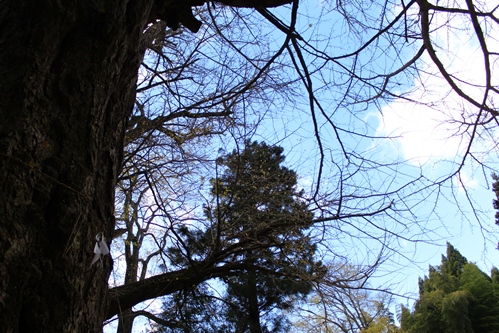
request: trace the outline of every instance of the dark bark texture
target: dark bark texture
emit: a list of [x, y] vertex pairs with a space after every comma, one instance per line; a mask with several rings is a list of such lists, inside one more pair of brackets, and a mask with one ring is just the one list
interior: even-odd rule
[[114, 227], [114, 187], [120, 165], [125, 125], [134, 101], [137, 70], [141, 59], [140, 38], [148, 18], [148, 1], [81, 1], [77, 0], [53, 1], [28, 0], [24, 1], [3, 1], [0, 5], [0, 142], [0, 251], [0, 321], [4, 332], [101, 332], [106, 309], [107, 278], [112, 266], [110, 257], [89, 267], [92, 260], [95, 234], [102, 231], [108, 240]]
[[[0, 0], [0, 323], [2, 332], [97, 332], [102, 330], [103, 319], [150, 297], [159, 296], [159, 291], [137, 296], [133, 289], [124, 289], [133, 296], [112, 292], [109, 298], [107, 280], [113, 261], [108, 257], [90, 267], [96, 234], [102, 232], [109, 241], [114, 225], [114, 189], [120, 168], [125, 128], [134, 101], [137, 72], [145, 50], [144, 33], [147, 23], [165, 17], [171, 26], [182, 24], [194, 30], [199, 28], [184, 3], [201, 5], [202, 1], [161, 0]], [[265, 6], [265, 1], [239, 0], [227, 3], [236, 6]], [[290, 1], [268, 0], [273, 7]], [[125, 308], [120, 307], [121, 296], [126, 302]], [[189, 275], [189, 283], [200, 278]]]

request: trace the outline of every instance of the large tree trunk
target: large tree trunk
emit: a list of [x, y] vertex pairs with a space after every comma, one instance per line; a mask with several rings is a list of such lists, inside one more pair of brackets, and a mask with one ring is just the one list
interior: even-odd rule
[[108, 0], [78, 1], [11, 0], [0, 3], [0, 278], [0, 330], [8, 332], [96, 332], [101, 330], [106, 310], [107, 278], [113, 264], [108, 257], [90, 267], [96, 234], [102, 231], [108, 240], [114, 225], [113, 211], [115, 182], [120, 166], [125, 125], [134, 102], [136, 75], [141, 58], [140, 39], [148, 17], [150, 1], [128, 1]]

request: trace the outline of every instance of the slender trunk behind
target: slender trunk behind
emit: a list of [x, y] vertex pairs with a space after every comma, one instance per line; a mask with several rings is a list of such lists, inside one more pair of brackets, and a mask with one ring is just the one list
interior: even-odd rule
[[248, 312], [250, 328], [250, 333], [262, 333], [260, 322], [260, 314], [258, 300], [258, 291], [257, 287], [256, 274], [254, 269], [250, 268], [248, 271], [248, 287], [249, 303], [248, 301], [249, 307]]

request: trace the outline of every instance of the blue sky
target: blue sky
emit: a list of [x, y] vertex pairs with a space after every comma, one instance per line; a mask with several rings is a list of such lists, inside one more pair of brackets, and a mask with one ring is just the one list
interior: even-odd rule
[[[404, 98], [393, 98], [371, 103], [345, 103], [344, 86], [336, 85], [344, 76], [338, 67], [348, 64], [348, 59], [325, 64], [311, 55], [306, 55], [312, 66], [321, 67], [321, 71], [313, 76], [317, 94], [335, 125], [344, 130], [339, 132], [344, 147], [340, 146], [333, 128], [323, 116], [318, 116], [318, 129], [324, 149], [324, 173], [321, 180], [325, 191], [329, 189], [333, 194], [339, 183], [339, 172], [353, 172], [359, 168], [360, 161], [346, 162], [342, 148], [380, 163], [395, 163], [390, 166], [376, 168], [354, 176], [355, 182], [381, 190], [389, 190], [413, 181], [415, 185], [392, 197], [396, 208], [402, 210], [393, 218], [408, 227], [398, 229], [405, 236], [422, 242], [413, 242], [393, 238], [393, 252], [401, 251], [405, 258], [396, 254], [385, 270], [394, 270], [388, 279], [392, 282], [400, 282], [400, 292], [417, 292], [417, 279], [426, 273], [429, 265], [439, 265], [448, 240], [469, 260], [475, 262], [487, 273], [493, 265], [499, 265], [499, 253], [496, 249], [499, 227], [494, 226], [490, 172], [497, 169], [497, 130], [493, 127], [473, 132], [470, 127], [463, 126], [462, 121], [475, 117], [477, 110], [454, 93], [427, 55], [423, 55], [417, 63], [418, 73], [412, 68], [395, 80], [392, 90]], [[312, 186], [317, 178], [319, 154], [306, 93], [302, 90], [302, 95], [287, 106], [279, 102], [271, 117], [260, 126], [255, 138], [284, 146], [288, 164], [299, 173], [303, 187]], [[433, 16], [432, 27], [440, 27], [432, 33], [432, 40], [438, 49], [439, 56], [445, 67], [457, 80], [468, 95], [479, 100], [485, 80], [484, 60], [468, 19], [457, 15], [443, 14]], [[309, 15], [299, 18], [297, 25], [314, 46], [335, 57], [349, 52], [370, 37], [369, 31], [358, 36], [338, 20], [338, 13], [327, 13], [329, 2], [307, 2], [301, 8]], [[418, 46], [409, 42], [400, 53], [394, 47], [381, 41], [355, 59], [363, 65], [361, 72], [369, 75], [372, 71], [389, 72], [414, 55]], [[489, 36], [487, 40], [489, 50], [499, 50], [499, 42], [493, 38], [496, 27], [487, 24]], [[422, 188], [443, 179], [458, 169], [459, 173], [443, 183], [418, 192]], [[382, 218], [375, 223], [392, 228], [397, 228], [397, 223]], [[361, 240], [354, 248], [365, 250], [376, 244]], [[360, 99], [373, 92], [362, 91], [363, 87], [352, 88]], [[498, 96], [491, 96], [492, 104], [496, 106], [499, 102]], [[460, 167], [463, 157], [468, 151], [472, 154]], [[396, 2], [391, 9], [395, 15], [400, 8]], [[475, 142], [468, 147], [470, 135], [475, 135]], [[380, 11], [371, 7], [368, 14], [373, 15]], [[354, 131], [367, 136], [352, 135], [346, 130]], [[492, 69], [497, 72], [497, 64], [492, 64]], [[497, 4], [488, 2], [489, 9]], [[350, 243], [356, 239], [346, 237]], [[361, 262], [364, 257], [356, 255]]]

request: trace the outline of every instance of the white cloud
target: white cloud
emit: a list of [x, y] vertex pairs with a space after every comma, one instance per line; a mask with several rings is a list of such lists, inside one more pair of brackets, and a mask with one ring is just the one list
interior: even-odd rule
[[[419, 75], [414, 80], [412, 90], [404, 96], [413, 101], [398, 99], [383, 108], [379, 118], [378, 135], [386, 135], [397, 137], [394, 141], [400, 150], [404, 158], [417, 165], [424, 165], [430, 162], [436, 162], [443, 159], [453, 159], [464, 154], [472, 131], [471, 127], [462, 123], [474, 121], [478, 109], [452, 91], [448, 83], [439, 72], [427, 53], [422, 58], [423, 62], [419, 64]], [[466, 29], [471, 25], [467, 18], [454, 16], [451, 23], [460, 29], [454, 29], [443, 26], [432, 35], [432, 41], [438, 46], [437, 53], [448, 72], [454, 77], [455, 81], [466, 94], [480, 102], [483, 98], [483, 86], [485, 82], [484, 57], [476, 39], [471, 31]], [[499, 42], [491, 37], [487, 40], [489, 51], [499, 51]], [[499, 99], [497, 95], [492, 97], [495, 105], [499, 105]], [[498, 63], [491, 65], [498, 71]]]

